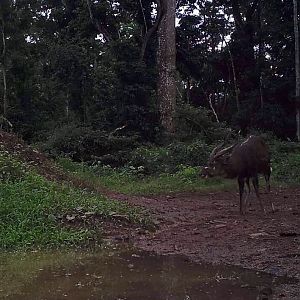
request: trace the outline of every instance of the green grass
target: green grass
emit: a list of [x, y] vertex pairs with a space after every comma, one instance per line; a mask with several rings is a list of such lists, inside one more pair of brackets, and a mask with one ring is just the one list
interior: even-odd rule
[[287, 185], [299, 185], [300, 183], [300, 153], [292, 153], [286, 154], [282, 153], [281, 157], [276, 157], [273, 162], [272, 167], [272, 176], [275, 181], [282, 184]]
[[[81, 212], [93, 212], [104, 217], [110, 218], [113, 214], [123, 215], [132, 222], [151, 225], [150, 219], [142, 211], [120, 202], [108, 199], [98, 194], [75, 188], [62, 184], [49, 181], [35, 173], [29, 166], [13, 157], [8, 152], [0, 151], [0, 250], [7, 250], [43, 248], [47, 247], [82, 246], [94, 242], [101, 234], [101, 228], [95, 225], [91, 226], [82, 221], [79, 226], [66, 226], [66, 222], [62, 222], [68, 214], [73, 215], [77, 214], [79, 206]], [[144, 175], [143, 167], [130, 167], [118, 169], [102, 166], [90, 167], [86, 165], [75, 163], [67, 159], [59, 159], [59, 163], [63, 169], [69, 172], [87, 186], [100, 190], [104, 187], [110, 190], [130, 195], [150, 195], [192, 191], [209, 191], [235, 187], [237, 182], [218, 179], [203, 179], [199, 177], [199, 168], [176, 165], [177, 172], [148, 176]], [[272, 155], [272, 181], [283, 185], [300, 184], [300, 148], [298, 144], [277, 142], [271, 145]]]
[[188, 179], [184, 178], [178, 174], [161, 174], [158, 176], [152, 176], [141, 178], [130, 176], [125, 176], [122, 174], [115, 173], [117, 174], [103, 176], [98, 179], [99, 184], [114, 190], [125, 194], [134, 195], [149, 195], [166, 194], [178, 192], [197, 191], [220, 189], [227, 187], [231, 184], [219, 179], [211, 179], [207, 180], [199, 179]]
[[[26, 249], [50, 247], [77, 246], [81, 246], [89, 244], [96, 236], [98, 239], [100, 228], [93, 228], [81, 222], [79, 226], [65, 226], [62, 222], [67, 214], [73, 215], [77, 213], [79, 208], [83, 212], [93, 212], [104, 217], [110, 218], [112, 214], [118, 214], [123, 215], [132, 222], [147, 223], [148, 219], [140, 210], [131, 207], [124, 203], [108, 199], [100, 195], [91, 193], [49, 181], [31, 171], [24, 169], [22, 163], [14, 162], [14, 158], [10, 157], [6, 155], [6, 161], [2, 159], [2, 164], [14, 165], [12, 176], [9, 169], [2, 167], [0, 170], [5, 170], [5, 180], [0, 180], [0, 249], [5, 250]], [[19, 179], [15, 178], [17, 173], [20, 177]]]
[[213, 190], [218, 190], [230, 187], [233, 185], [232, 181], [228, 181], [216, 178], [208, 179], [204, 179], [199, 176], [199, 171], [197, 168], [189, 167], [182, 167], [181, 170], [173, 174], [164, 173], [159, 175], [148, 176], [144, 176], [138, 173], [137, 169], [123, 169], [101, 168], [94, 169], [83, 164], [73, 162], [68, 159], [60, 159], [59, 163], [65, 171], [71, 172], [72, 174], [81, 179], [90, 182], [96, 187], [105, 187], [111, 190], [130, 195], [147, 195], [166, 194], [179, 192]]
[[[180, 170], [173, 173], [165, 173], [147, 176], [143, 174], [144, 167], [111, 168], [106, 166], [101, 166], [89, 167], [84, 164], [75, 163], [67, 159], [60, 159], [59, 162], [63, 169], [70, 172], [76, 176], [91, 183], [96, 187], [105, 187], [111, 190], [130, 195], [145, 195], [166, 194], [179, 192], [196, 191], [219, 190], [226, 188], [236, 187], [236, 180], [225, 180], [216, 178], [210, 179], [204, 179], [199, 177], [199, 169], [195, 167], [179, 166], [173, 166], [173, 169]], [[271, 146], [272, 166], [273, 171], [271, 177], [272, 185], [300, 185], [300, 146], [296, 143], [278, 141], [274, 140], [269, 142]], [[262, 185], [264, 180], [260, 180]]]

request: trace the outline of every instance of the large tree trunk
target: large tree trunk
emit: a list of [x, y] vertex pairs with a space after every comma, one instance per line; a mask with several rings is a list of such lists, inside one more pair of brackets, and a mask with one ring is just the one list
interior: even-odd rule
[[157, 56], [158, 70], [159, 74], [157, 91], [159, 103], [159, 108], [161, 124], [167, 134], [175, 134], [175, 123], [174, 118], [176, 102], [176, 56], [175, 33], [175, 12], [176, 4], [175, 0], [162, 0], [162, 6], [163, 14], [158, 31], [158, 51]]
[[300, 59], [299, 54], [300, 56], [299, 47], [299, 36], [298, 17], [297, 0], [293, 0], [294, 6], [294, 25], [295, 45], [295, 61], [296, 81], [296, 124], [297, 128], [296, 132], [298, 141], [300, 142], [300, 63]]

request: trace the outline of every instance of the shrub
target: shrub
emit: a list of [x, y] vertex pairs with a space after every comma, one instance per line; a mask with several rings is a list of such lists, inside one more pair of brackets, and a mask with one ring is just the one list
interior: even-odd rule
[[298, 143], [286, 142], [275, 140], [271, 143], [272, 163], [273, 170], [272, 174], [275, 179], [281, 182], [288, 183], [300, 183], [300, 146]]
[[187, 104], [185, 104], [178, 107], [176, 116], [177, 130], [178, 137], [183, 140], [192, 140], [197, 139], [202, 141], [208, 144], [211, 144], [218, 140], [222, 140], [231, 132], [230, 128], [226, 127], [224, 123], [219, 123], [215, 122], [212, 112], [202, 107], [197, 108]]
[[189, 166], [199, 166], [205, 164], [206, 161], [211, 150], [211, 147], [202, 142], [198, 140], [193, 141], [195, 142], [188, 143], [178, 142], [174, 142], [169, 145], [165, 147], [141, 147], [135, 150], [131, 156], [128, 166], [131, 166], [135, 168], [139, 168], [144, 171], [145, 174], [171, 173], [178, 171], [182, 165]]
[[44, 144], [40, 145], [41, 149], [46, 152], [55, 157], [60, 156], [66, 156], [71, 158], [76, 161], [97, 161], [107, 165], [108, 164], [114, 166], [123, 166], [128, 159], [128, 154], [133, 148], [137, 147], [139, 138], [136, 136], [110, 136], [107, 132], [99, 130], [94, 130], [89, 127], [82, 127], [74, 125], [67, 125], [55, 131]]
[[178, 177], [184, 180], [189, 182], [193, 182], [195, 180], [199, 180], [199, 176], [200, 168], [198, 167], [185, 166], [181, 165], [180, 167], [179, 165], [179, 169], [176, 174]]

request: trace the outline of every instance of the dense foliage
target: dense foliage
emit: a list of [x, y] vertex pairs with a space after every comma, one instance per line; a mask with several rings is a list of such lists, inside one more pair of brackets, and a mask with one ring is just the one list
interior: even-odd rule
[[[165, 22], [164, 15], [176, 0], [104, 0], [0, 0], [0, 129], [15, 132], [53, 157], [62, 157], [59, 161], [64, 170], [85, 188], [98, 192], [105, 187], [115, 191], [130, 194], [166, 193], [228, 187], [228, 183], [220, 179], [199, 179], [199, 171], [205, 163], [212, 148], [222, 140], [229, 143], [251, 132], [271, 132], [266, 138], [271, 146], [273, 172], [272, 179], [284, 183], [300, 183], [299, 145], [277, 139], [294, 140], [296, 131], [293, 1], [231, 0], [186, 0], [176, 1], [176, 25]], [[87, 216], [96, 215], [99, 220], [123, 214], [127, 220], [143, 224], [149, 221], [140, 211], [119, 202], [111, 201], [94, 193], [49, 181], [37, 174], [31, 161], [35, 156], [39, 167], [48, 162], [41, 175], [48, 178], [51, 162], [36, 152], [26, 149], [15, 139], [6, 138], [9, 148], [0, 148], [0, 249], [32, 248], [42, 246], [76, 245], [94, 241], [99, 229], [95, 230], [86, 221]], [[176, 29], [176, 46], [163, 53], [163, 48], [171, 47], [162, 34], [173, 36]], [[15, 145], [19, 156], [10, 152]], [[70, 221], [77, 219], [82, 223], [78, 226]], [[163, 103], [165, 98], [169, 101], [169, 107]], [[167, 135], [166, 122], [171, 129]]]
[[[31, 142], [47, 142], [42, 146], [54, 155], [66, 153], [77, 160], [90, 160], [94, 157], [112, 165], [123, 164], [129, 159], [125, 153], [142, 144], [163, 142], [158, 114], [157, 83], [157, 64], [156, 60], [157, 42], [155, 31], [145, 45], [147, 34], [155, 23], [155, 1], [147, 0], [137, 1], [85, 1], [81, 0], [49, 1], [36, 0], [16, 1], [5, 0], [0, 3], [1, 51], [0, 105], [2, 127], [15, 131]], [[253, 129], [272, 131], [281, 138], [295, 138], [294, 73], [293, 7], [291, 1], [257, 1], [243, 0], [235, 1], [219, 0], [211, 1], [177, 1], [176, 15], [177, 49], [177, 124], [176, 133], [180, 141], [197, 140], [209, 144], [226, 135], [225, 125], [247, 133]], [[146, 52], [141, 56], [142, 48]], [[115, 153], [115, 157], [106, 156]]]
[[[115, 167], [95, 163], [89, 166], [84, 163], [77, 163], [65, 158], [58, 160], [65, 171], [69, 172], [84, 180], [91, 182], [94, 186], [102, 188], [104, 186], [112, 190], [126, 194], [137, 195], [166, 194], [177, 192], [190, 191], [195, 191], [227, 189], [237, 185], [235, 181], [218, 178], [200, 178], [201, 167], [197, 166], [202, 163], [201, 160], [206, 161], [208, 156], [207, 152], [203, 153], [200, 150], [207, 146], [199, 143], [186, 145], [181, 143], [178, 145], [174, 143], [165, 147], [164, 146], [148, 148], [144, 147], [137, 149], [133, 154], [130, 161], [123, 167]], [[300, 165], [300, 147], [297, 143], [285, 142], [276, 139], [270, 135], [264, 135], [270, 146], [272, 157], [272, 161], [271, 190], [275, 189], [279, 186], [292, 185], [299, 185], [300, 181], [300, 175], [299, 171]], [[264, 190], [264, 178], [260, 179], [261, 190]]]

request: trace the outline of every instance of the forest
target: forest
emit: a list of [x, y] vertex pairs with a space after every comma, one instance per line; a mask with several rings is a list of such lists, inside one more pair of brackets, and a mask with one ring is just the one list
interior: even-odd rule
[[251, 1], [237, 0], [177, 1], [175, 7], [173, 1], [111, 1], [67, 1], [16, 1], [2, 0], [1, 5], [1, 79], [0, 84], [2, 127], [17, 133], [30, 142], [49, 141], [58, 135], [63, 140], [76, 140], [76, 133], [94, 142], [103, 139], [116, 130], [123, 136], [141, 143], [161, 143], [165, 133], [181, 138], [202, 136], [209, 127], [229, 127], [245, 135], [254, 130], [272, 133], [283, 139], [296, 140], [295, 50], [294, 43], [293, 1]]
[[300, 299], [299, 217], [300, 177], [300, 95], [299, 0], [0, 0], [0, 283], [0, 298], [15, 299], [119, 299], [144, 300], [239, 299]]

